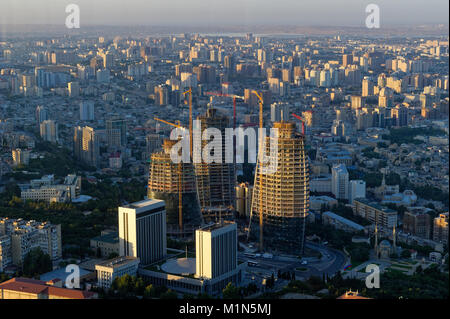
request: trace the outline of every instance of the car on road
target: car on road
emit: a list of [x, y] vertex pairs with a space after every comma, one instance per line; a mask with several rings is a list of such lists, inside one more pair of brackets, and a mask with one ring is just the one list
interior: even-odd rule
[[251, 260], [250, 260], [247, 262], [248, 266], [253, 267], [257, 267], [259, 263], [255, 261]]
[[309, 263], [305, 260], [301, 262], [302, 265], [306, 265]]

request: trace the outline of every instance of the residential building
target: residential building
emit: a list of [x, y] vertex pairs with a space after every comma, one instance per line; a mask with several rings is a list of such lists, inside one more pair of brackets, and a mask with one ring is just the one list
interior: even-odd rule
[[350, 220], [329, 211], [328, 212], [324, 212], [322, 215], [322, 223], [325, 225], [330, 225], [337, 229], [342, 230], [348, 232], [357, 232], [364, 231], [364, 226], [358, 224]]
[[12, 152], [13, 164], [14, 166], [23, 165], [28, 165], [29, 163], [30, 155], [31, 151], [30, 150], [18, 149], [13, 149]]
[[348, 190], [349, 198], [349, 204], [353, 204], [354, 199], [359, 198], [365, 198], [366, 196], [366, 185], [365, 181], [361, 180], [350, 180], [349, 183], [349, 192]]
[[56, 122], [52, 120], [46, 120], [40, 123], [40, 135], [43, 140], [48, 142], [55, 143], [58, 141], [58, 126]]
[[331, 190], [333, 194], [338, 199], [343, 199], [347, 200], [349, 199], [348, 195], [349, 187], [349, 175], [345, 165], [341, 164], [337, 164], [339, 165], [334, 165], [332, 168], [332, 177]]
[[88, 165], [95, 167], [99, 167], [99, 139], [96, 132], [93, 128], [88, 126], [82, 127], [79, 126], [74, 129], [73, 147], [74, 157], [79, 160]]
[[431, 219], [429, 213], [431, 210], [424, 207], [408, 207], [408, 210], [404, 212], [403, 223], [403, 232], [406, 233], [423, 238], [428, 239], [430, 238], [431, 224]]
[[447, 212], [442, 214], [441, 214], [437, 217], [434, 219], [433, 230], [433, 240], [437, 242], [444, 243], [448, 243], [448, 228], [449, 230], [448, 223], [449, 213]]
[[371, 223], [376, 224], [385, 228], [391, 229], [397, 226], [397, 212], [391, 209], [384, 207], [380, 205], [375, 202], [371, 202], [366, 199], [358, 198], [353, 201], [355, 207], [354, 212], [355, 214], [364, 218], [371, 222]]

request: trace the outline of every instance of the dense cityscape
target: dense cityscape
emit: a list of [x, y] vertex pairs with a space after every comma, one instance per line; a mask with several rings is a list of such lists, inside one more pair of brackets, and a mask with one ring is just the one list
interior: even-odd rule
[[[0, 182], [0, 299], [336, 299], [448, 299], [449, 123], [449, 41], [447, 28], [424, 30], [423, 35], [367, 35], [367, 31], [293, 34], [224, 33], [155, 33], [138, 27], [131, 33], [112, 28], [92, 28], [87, 32], [28, 32], [0, 33], [0, 121], [1, 143]], [[237, 148], [239, 136], [231, 140], [233, 161], [226, 161], [226, 131], [245, 132], [248, 141]], [[189, 161], [173, 162], [174, 146], [187, 141]], [[201, 133], [215, 128], [222, 140], [203, 134], [199, 145], [192, 141], [196, 122]], [[275, 171], [267, 173], [259, 153], [278, 163]], [[217, 162], [191, 161], [199, 153], [217, 156]], [[374, 266], [379, 274], [379, 287], [366, 284]], [[251, 132], [258, 136], [257, 150], [251, 148]], [[173, 138], [175, 129], [186, 134]], [[234, 155], [240, 152], [244, 160], [239, 161]], [[268, 128], [263, 136], [257, 128]], [[257, 152], [258, 161], [250, 161]]]

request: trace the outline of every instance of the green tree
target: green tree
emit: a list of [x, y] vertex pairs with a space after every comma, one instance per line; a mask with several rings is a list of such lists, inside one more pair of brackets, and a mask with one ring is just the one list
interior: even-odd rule
[[157, 294], [155, 287], [151, 284], [146, 287], [145, 286], [144, 294], [144, 298], [154, 298], [158, 295]]
[[178, 297], [177, 293], [170, 289], [160, 295], [160, 298], [163, 299], [178, 299]]
[[23, 263], [23, 272], [24, 276], [29, 277], [34, 277], [41, 274], [48, 272], [52, 270], [52, 263], [49, 255], [43, 252], [40, 247], [31, 250], [25, 257]]
[[224, 300], [225, 299], [238, 299], [240, 298], [239, 289], [232, 284], [233, 283], [229, 282], [226, 287], [222, 290]]
[[401, 257], [404, 258], [410, 258], [411, 256], [411, 252], [409, 250], [405, 249], [403, 249], [401, 253]]

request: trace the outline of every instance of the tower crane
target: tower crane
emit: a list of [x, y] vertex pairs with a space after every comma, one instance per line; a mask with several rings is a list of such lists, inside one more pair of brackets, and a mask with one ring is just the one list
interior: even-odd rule
[[294, 113], [292, 113], [292, 117], [293, 116], [299, 120], [300, 122], [301, 120], [302, 126], [302, 135], [305, 136], [305, 120], [301, 117], [297, 115]]
[[190, 146], [190, 156], [194, 156], [192, 155], [193, 149], [193, 127], [192, 108], [192, 88], [188, 88], [190, 89], [182, 93], [184, 94], [182, 95], [189, 94], [189, 128]]
[[233, 98], [233, 127], [235, 130], [236, 126], [236, 99], [244, 99], [244, 97], [232, 94], [226, 94], [218, 92], [206, 92], [207, 95], [216, 96], [227, 97], [229, 97]]
[[[259, 245], [260, 251], [263, 251], [263, 223], [262, 200], [262, 179], [260, 175], [259, 184], [260, 188], [259, 193]], [[258, 97], [259, 109], [259, 128], [262, 129], [263, 127], [263, 105], [264, 103], [262, 95], [257, 92], [258, 91], [253, 91], [254, 94]], [[264, 144], [263, 142], [263, 138], [261, 135], [262, 130], [260, 130], [259, 135], [260, 144], [259, 147], [259, 157], [258, 162], [261, 169], [261, 163], [262, 153], [264, 150], [262, 149]], [[256, 180], [258, 174], [257, 170], [256, 172], [255, 177]]]

